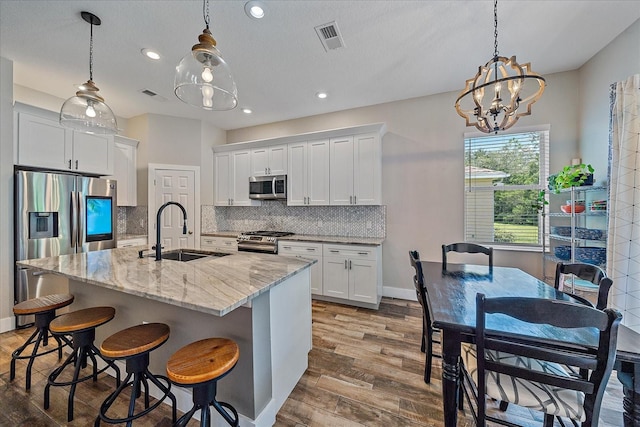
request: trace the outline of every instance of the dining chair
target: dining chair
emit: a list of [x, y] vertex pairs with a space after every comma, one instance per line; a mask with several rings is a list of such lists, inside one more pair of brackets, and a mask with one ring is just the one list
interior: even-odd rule
[[612, 285], [612, 281], [600, 267], [591, 264], [581, 263], [566, 264], [559, 262], [556, 267], [554, 287], [561, 290], [565, 293], [569, 294], [574, 298], [587, 305], [593, 307], [592, 303], [584, 297], [572, 294], [560, 288], [562, 276], [571, 274], [579, 279], [588, 281], [597, 286], [598, 286], [598, 296], [595, 308], [602, 310], [607, 307], [609, 291]]
[[[472, 410], [472, 394], [476, 403], [476, 411], [473, 415], [478, 425], [485, 426], [487, 420], [504, 425], [514, 425], [486, 414], [486, 397], [508, 402], [544, 413], [544, 427], [552, 426], [556, 416], [569, 418], [578, 422], [584, 427], [597, 427], [602, 397], [614, 363], [618, 327], [622, 316], [617, 310], [608, 308], [603, 311], [581, 304], [548, 299], [509, 297], [501, 298], [485, 298], [485, 294], [476, 294], [476, 347], [469, 346], [463, 349], [463, 381], [465, 394]], [[505, 328], [514, 319], [531, 324], [531, 330], [543, 330], [549, 326], [574, 330], [582, 329], [598, 332], [598, 347], [594, 349], [546, 342], [528, 336], [499, 334], [487, 329], [487, 319], [496, 313], [504, 316], [492, 318], [491, 322], [501, 322]], [[588, 377], [574, 377], [564, 369], [565, 364], [589, 372]]]
[[493, 268], [493, 248], [480, 245], [472, 243], [455, 243], [447, 245], [442, 244], [442, 270], [447, 271], [447, 252], [468, 253], [474, 254], [476, 253], [480, 253], [488, 255], [488, 261], [489, 269], [492, 270]]
[[432, 327], [426, 296], [426, 289], [424, 285], [424, 277], [420, 260], [420, 256], [418, 250], [413, 250], [409, 252], [410, 263], [415, 270], [415, 274], [413, 278], [417, 298], [422, 308], [422, 314], [423, 322], [421, 344], [421, 352], [425, 353], [425, 360], [424, 383], [430, 383], [432, 362], [432, 357], [441, 357], [437, 354], [433, 355], [433, 343], [440, 344], [440, 341], [434, 338], [435, 334], [439, 333], [439, 330]]

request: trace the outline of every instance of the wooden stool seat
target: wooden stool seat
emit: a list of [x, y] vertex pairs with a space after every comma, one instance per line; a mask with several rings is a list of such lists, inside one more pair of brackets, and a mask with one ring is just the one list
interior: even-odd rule
[[175, 423], [173, 427], [186, 427], [195, 413], [200, 410], [200, 427], [211, 427], [211, 405], [219, 413], [230, 426], [235, 427], [239, 426], [239, 416], [235, 408], [230, 404], [216, 399], [218, 381], [229, 373], [235, 367], [239, 357], [239, 347], [234, 341], [224, 338], [208, 338], [191, 343], [179, 349], [169, 358], [166, 368], [168, 378], [175, 384], [184, 387], [193, 388], [192, 395], [194, 406]]
[[236, 343], [230, 339], [222, 338], [210, 338], [194, 342], [183, 347], [171, 356], [167, 363], [167, 375], [170, 380], [176, 384], [187, 385], [200, 383], [215, 379], [222, 376], [234, 367], [239, 358], [239, 349]]
[[[117, 385], [120, 386], [120, 371], [113, 361], [104, 359], [94, 344], [95, 336], [95, 329], [99, 326], [108, 322], [115, 317], [115, 307], [92, 307], [61, 315], [50, 322], [49, 329], [54, 334], [61, 335], [62, 340], [66, 340], [65, 335], [71, 335], [73, 351], [69, 355], [63, 364], [54, 369], [49, 376], [44, 395], [44, 408], [48, 409], [50, 405], [50, 386], [70, 386], [68, 401], [68, 413], [67, 420], [72, 422], [74, 415], [74, 397], [77, 384], [90, 379], [96, 382], [99, 374], [110, 368], [115, 372]], [[68, 367], [73, 368], [73, 375], [71, 380], [66, 380], [60, 375]], [[92, 361], [91, 374], [81, 376], [81, 371], [88, 366], [87, 360]], [[106, 364], [102, 369], [98, 369], [98, 363], [97, 358], [101, 358]]]
[[[100, 407], [99, 413], [93, 427], [99, 427], [102, 421], [111, 424], [124, 424], [128, 427], [132, 425], [133, 421], [149, 413], [159, 406], [168, 397], [172, 402], [172, 422], [176, 422], [177, 412], [177, 400], [170, 390], [171, 384], [167, 377], [151, 373], [148, 368], [151, 351], [157, 348], [169, 339], [170, 329], [168, 325], [161, 323], [146, 323], [124, 329], [110, 336], [102, 342], [100, 350], [103, 357], [110, 360], [120, 359], [125, 361], [127, 375], [125, 379], [104, 401]], [[129, 407], [126, 417], [115, 418], [108, 412], [117, 412], [110, 409], [120, 394], [126, 390], [130, 390]], [[154, 403], [150, 405], [149, 392], [150, 385], [155, 385], [163, 394]], [[136, 401], [143, 393], [144, 388], [144, 409], [137, 408]]]
[[27, 300], [15, 305], [13, 311], [15, 315], [24, 315], [37, 314], [55, 310], [70, 305], [74, 300], [74, 296], [70, 294], [54, 294], [40, 297]]
[[100, 350], [104, 357], [115, 359], [125, 358], [143, 353], [148, 352], [160, 346], [169, 338], [170, 330], [168, 325], [160, 323], [148, 323], [127, 328], [112, 335], [106, 339], [101, 345]]
[[[58, 352], [58, 358], [62, 359], [62, 348], [66, 345], [70, 345], [69, 341], [54, 335], [53, 337], [57, 343], [56, 347], [45, 350], [40, 350], [40, 346], [47, 348], [50, 331], [50, 323], [56, 318], [55, 310], [70, 305], [74, 300], [74, 296], [70, 294], [54, 294], [36, 298], [30, 299], [17, 304], [13, 307], [13, 311], [16, 316], [25, 315], [35, 315], [35, 330], [25, 343], [13, 352], [10, 367], [10, 382], [15, 379], [16, 360], [29, 359], [26, 370], [26, 389], [29, 390], [31, 383], [31, 371], [35, 358], [56, 351]], [[22, 355], [28, 347], [30, 350], [30, 354]]]
[[50, 324], [50, 329], [53, 333], [64, 334], [69, 334], [87, 329], [95, 328], [111, 320], [115, 317], [115, 308], [111, 307], [92, 307], [61, 315], [54, 319]]

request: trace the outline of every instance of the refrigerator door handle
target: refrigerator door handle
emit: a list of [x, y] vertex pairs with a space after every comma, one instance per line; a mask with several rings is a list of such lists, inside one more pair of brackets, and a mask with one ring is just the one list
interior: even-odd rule
[[83, 225], [83, 196], [82, 192], [78, 191], [77, 194], [77, 203], [76, 208], [74, 214], [76, 217], [77, 229], [76, 227], [77, 239], [75, 242], [76, 252], [83, 252], [83, 232], [84, 234]]
[[70, 246], [74, 249], [77, 245], [77, 226], [78, 228], [77, 220], [78, 216], [77, 215], [76, 208], [77, 204], [76, 199], [76, 192], [71, 190], [70, 205], [70, 224], [71, 228], [70, 233], [71, 238], [70, 239]]

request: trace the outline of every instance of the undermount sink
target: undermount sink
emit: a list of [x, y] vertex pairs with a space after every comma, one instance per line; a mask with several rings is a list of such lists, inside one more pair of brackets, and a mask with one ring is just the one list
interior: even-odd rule
[[216, 252], [200, 251], [180, 249], [164, 252], [161, 255], [162, 259], [178, 261], [187, 262], [204, 258], [217, 258], [229, 255], [231, 254], [226, 253]]

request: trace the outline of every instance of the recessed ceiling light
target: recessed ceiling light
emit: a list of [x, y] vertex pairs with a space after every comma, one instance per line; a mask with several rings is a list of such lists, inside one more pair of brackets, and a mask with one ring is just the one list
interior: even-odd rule
[[246, 114], [251, 114], [252, 112], [252, 110], [248, 108], [244, 108], [243, 107], [242, 112]]
[[259, 19], [263, 18], [266, 14], [266, 10], [264, 4], [260, 1], [251, 0], [245, 4], [245, 12], [250, 18]]
[[317, 94], [316, 92], [316, 97], [320, 99], [324, 99], [328, 96], [326, 92], [318, 92]]
[[142, 54], [146, 57], [153, 60], [158, 60], [161, 58], [160, 57], [159, 53], [147, 48], [145, 48], [141, 50]]

